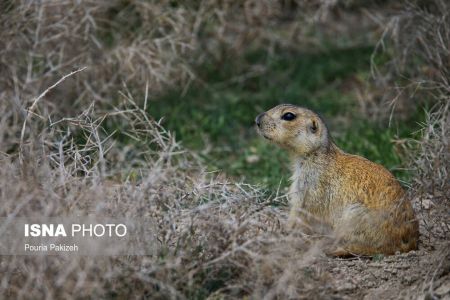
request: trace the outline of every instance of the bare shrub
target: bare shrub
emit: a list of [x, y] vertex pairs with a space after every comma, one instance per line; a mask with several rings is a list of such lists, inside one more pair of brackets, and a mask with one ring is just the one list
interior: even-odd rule
[[376, 49], [374, 56], [385, 51], [389, 52], [391, 60], [383, 65], [372, 64], [375, 82], [375, 86], [386, 91], [380, 102], [372, 103], [377, 107], [385, 111], [384, 115], [395, 116], [410, 115], [425, 104], [429, 107], [425, 122], [421, 125], [418, 140], [399, 141], [397, 142], [405, 146], [403, 153], [413, 176], [412, 182], [411, 197], [417, 200], [422, 223], [425, 227], [423, 235], [448, 239], [450, 224], [448, 220], [448, 215], [450, 207], [450, 198], [448, 181], [449, 167], [449, 148], [448, 133], [450, 126], [449, 112], [450, 94], [450, 80], [448, 66], [450, 62], [450, 7], [447, 1], [435, 0], [431, 1], [407, 1], [393, 12]]
[[[446, 1], [434, 0], [432, 1], [406, 1], [400, 6], [392, 10], [383, 27], [384, 31], [379, 40], [372, 58], [372, 72], [375, 88], [382, 91], [374, 105], [386, 112], [379, 115], [391, 117], [395, 114], [399, 117], [410, 116], [420, 105], [441, 101], [448, 102], [450, 89], [449, 80], [450, 76], [448, 71], [449, 59], [450, 30], [448, 25], [450, 21], [449, 5]], [[377, 55], [386, 55], [391, 60], [379, 64], [375, 63]]]
[[[0, 86], [11, 106], [19, 111], [28, 106], [32, 98], [64, 75], [77, 68], [88, 67], [88, 69], [73, 80], [57, 87], [52, 93], [54, 100], [45, 108], [56, 114], [61, 109], [64, 113], [81, 103], [90, 103], [91, 99], [114, 102], [115, 93], [124, 83], [134, 90], [143, 90], [148, 85], [150, 97], [170, 87], [188, 88], [197, 77], [196, 67], [210, 62], [219, 68], [241, 58], [242, 54], [254, 49], [264, 49], [271, 53], [279, 47], [286, 48], [305, 49], [310, 46], [320, 47], [322, 39], [327, 36], [340, 35], [339, 43], [350, 44], [355, 40], [361, 42], [358, 36], [365, 36], [362, 29], [374, 27], [372, 23], [360, 13], [347, 12], [343, 1], [243, 1], [202, 1], [198, 3], [163, 1], [120, 0], [108, 1], [7, 1], [0, 12], [0, 79]], [[64, 98], [70, 105], [57, 105]], [[352, 26], [356, 21], [359, 25], [357, 32]], [[321, 34], [313, 34], [312, 28], [319, 30]], [[338, 20], [339, 28], [333, 25]]]
[[[213, 296], [241, 297], [245, 295], [276, 297], [308, 297], [325, 292], [315, 290], [316, 283], [324, 279], [308, 263], [321, 252], [305, 236], [285, 234], [284, 229], [284, 210], [273, 207], [273, 202], [284, 201], [282, 197], [270, 197], [258, 188], [241, 183], [232, 183], [220, 176], [205, 173], [195, 155], [182, 148], [171, 134], [144, 112], [151, 97], [169, 86], [186, 85], [196, 76], [191, 67], [212, 57], [223, 60], [221, 53], [224, 46], [238, 53], [250, 44], [277, 39], [277, 35], [270, 35], [267, 24], [272, 24], [282, 13], [279, 3], [246, 2], [242, 4], [207, 2], [199, 4], [173, 6], [167, 1], [155, 3], [143, 1], [85, 1], [79, 2], [22, 1], [9, 3], [0, 14], [0, 66], [1, 108], [5, 113], [0, 116], [1, 177], [0, 216], [65, 216], [85, 214], [134, 217], [150, 217], [157, 223], [158, 251], [154, 256], [97, 258], [89, 257], [13, 256], [0, 258], [1, 294], [11, 298], [50, 298], [117, 297], [190, 298]], [[124, 82], [133, 89], [146, 87], [146, 97], [136, 102], [128, 91], [120, 96], [124, 101], [116, 101], [118, 87]], [[89, 67], [64, 81], [60, 80], [75, 69]], [[245, 14], [235, 13], [244, 6]]]
[[139, 84], [143, 88], [147, 82], [154, 93], [165, 87], [191, 80], [193, 75], [187, 64], [187, 59], [191, 54], [195, 41], [192, 37], [192, 12], [179, 10], [167, 10], [163, 8], [169, 3], [153, 4], [142, 1], [83, 1], [79, 2], [67, 1], [21, 1], [12, 3], [1, 15], [0, 20], [2, 26], [0, 54], [3, 86], [13, 93], [16, 99], [27, 98], [46, 87], [57, 78], [70, 71], [75, 67], [89, 66], [89, 70], [76, 80], [57, 89], [59, 97], [78, 101], [83, 100], [86, 95], [74, 91], [79, 90], [88, 92], [89, 97], [100, 98], [112, 95], [108, 93], [112, 86], [119, 86], [124, 82]]
[[[448, 87], [449, 81], [448, 65], [449, 61], [449, 53], [450, 29], [448, 25], [450, 19], [449, 6], [448, 2], [439, 0], [423, 2], [417, 1], [406, 2], [402, 9], [396, 12], [387, 26], [390, 36], [393, 41], [396, 48], [396, 54], [394, 64], [398, 71], [411, 76], [411, 79], [422, 79], [424, 83], [431, 82], [435, 82], [440, 88]], [[418, 64], [421, 68], [417, 68]]]
[[413, 140], [409, 141], [410, 150], [408, 152], [410, 160], [410, 165], [414, 175], [412, 184], [413, 184], [412, 194], [420, 203], [419, 210], [422, 216], [422, 222], [426, 229], [425, 233], [434, 237], [449, 239], [450, 229], [450, 222], [448, 217], [450, 212], [449, 175], [450, 170], [449, 133], [450, 123], [449, 106], [450, 102], [446, 100], [443, 104], [437, 105], [432, 111], [427, 114], [427, 118], [421, 130], [419, 140]]
[[[0, 176], [2, 180], [0, 217], [30, 216], [67, 216], [82, 215], [140, 217], [149, 217], [156, 223], [157, 251], [154, 255], [125, 257], [9, 256], [0, 257], [0, 293], [6, 297], [23, 299], [38, 298], [128, 297], [177, 298], [215, 297], [224, 296], [233, 297], [254, 296], [307, 298], [325, 292], [314, 289], [318, 281], [325, 280], [310, 264], [321, 252], [307, 236], [287, 234], [283, 230], [286, 217], [283, 209], [275, 208], [274, 202], [283, 207], [284, 197], [269, 196], [260, 189], [243, 183], [233, 183], [212, 174], [205, 173], [201, 164], [193, 154], [183, 149], [170, 134], [137, 105], [131, 95], [123, 92], [121, 104], [111, 111], [97, 112], [93, 104], [77, 115], [56, 120], [50, 120], [38, 114], [27, 125], [33, 134], [25, 136], [21, 149], [27, 153], [21, 162], [16, 154], [4, 155], [0, 161]], [[8, 131], [21, 131], [21, 126], [9, 126]]]
[[[149, 102], [156, 95], [174, 87], [186, 90], [197, 78], [197, 67], [208, 63], [219, 69], [233, 61], [244, 79], [264, 74], [265, 66], [244, 66], [239, 61], [243, 54], [253, 49], [262, 49], [272, 54], [277, 48], [306, 49], [311, 46], [320, 47], [322, 38], [339, 35], [339, 45], [350, 45], [353, 41], [362, 42], [357, 36], [366, 36], [363, 29], [375, 27], [373, 23], [363, 16], [359, 6], [346, 1], [315, 1], [306, 3], [302, 1], [203, 1], [196, 3], [165, 1], [150, 2], [138, 0], [90, 1], [23, 1], [3, 2], [0, 13], [0, 96], [6, 116], [2, 116], [3, 122], [14, 125], [21, 122], [31, 114], [27, 111], [38, 95], [70, 72], [87, 67], [84, 71], [54, 87], [40, 104], [37, 111], [32, 112], [53, 119], [62, 118], [72, 111], [89, 105], [94, 101], [99, 109], [110, 109], [111, 105], [117, 104], [117, 90], [121, 90], [125, 84], [133, 91], [147, 91]], [[5, 130], [2, 150], [13, 153], [18, 146], [18, 140]], [[348, 30], [356, 22], [360, 30]], [[320, 33], [314, 35], [313, 28]], [[347, 5], [354, 5], [347, 11]]]

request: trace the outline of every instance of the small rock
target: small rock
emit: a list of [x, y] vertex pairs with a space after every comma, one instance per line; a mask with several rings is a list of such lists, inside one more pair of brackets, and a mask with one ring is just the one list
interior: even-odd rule
[[422, 208], [427, 210], [431, 208], [434, 205], [432, 201], [428, 199], [423, 199], [421, 202], [421, 204]]
[[259, 162], [260, 158], [258, 155], [254, 154], [250, 155], [246, 157], [246, 162], [250, 164], [256, 163]]
[[337, 291], [345, 291], [352, 290], [356, 288], [356, 285], [350, 282], [346, 282], [348, 283], [343, 283], [343, 284], [337, 287]]

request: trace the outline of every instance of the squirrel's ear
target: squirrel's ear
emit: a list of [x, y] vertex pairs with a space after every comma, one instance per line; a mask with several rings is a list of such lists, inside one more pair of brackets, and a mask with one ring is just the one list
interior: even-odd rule
[[313, 134], [317, 133], [318, 129], [319, 129], [318, 126], [319, 128], [318, 122], [314, 119], [313, 118], [309, 127], [309, 131], [310, 129], [311, 133], [315, 133]]

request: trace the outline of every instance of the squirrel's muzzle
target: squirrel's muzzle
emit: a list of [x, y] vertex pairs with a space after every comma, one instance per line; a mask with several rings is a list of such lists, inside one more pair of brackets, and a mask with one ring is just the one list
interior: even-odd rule
[[259, 127], [261, 126], [261, 119], [264, 115], [266, 113], [262, 113], [258, 115], [255, 120], [256, 125]]

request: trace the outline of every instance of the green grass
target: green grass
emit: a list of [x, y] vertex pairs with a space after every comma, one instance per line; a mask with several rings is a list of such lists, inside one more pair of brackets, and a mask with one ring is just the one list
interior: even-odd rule
[[[411, 131], [410, 124], [395, 124], [390, 128], [371, 123], [359, 115], [357, 104], [351, 93], [342, 87], [347, 80], [355, 76], [362, 77], [369, 76], [371, 48], [357, 48], [344, 50], [331, 50], [325, 53], [286, 53], [281, 56], [268, 57], [260, 53], [253, 53], [246, 56], [243, 63], [250, 65], [260, 64], [267, 67], [267, 71], [264, 75], [251, 78], [241, 82], [229, 80], [239, 76], [244, 68], [237, 63], [203, 66], [200, 75], [208, 85], [192, 87], [183, 97], [180, 91], [173, 91], [151, 103], [149, 111], [155, 118], [163, 118], [163, 126], [176, 133], [176, 137], [187, 147], [199, 151], [211, 170], [221, 170], [232, 176], [274, 189], [281, 183], [282, 188], [287, 185], [290, 174], [286, 153], [259, 137], [255, 131], [253, 123], [256, 115], [280, 103], [292, 103], [310, 108], [321, 113], [331, 126], [336, 143], [347, 152], [359, 154], [384, 165], [394, 171], [395, 175], [405, 179], [407, 174], [395, 170], [401, 161], [392, 144], [392, 140], [396, 135], [405, 136]], [[259, 161], [251, 162], [247, 160], [255, 155], [259, 157]]]

